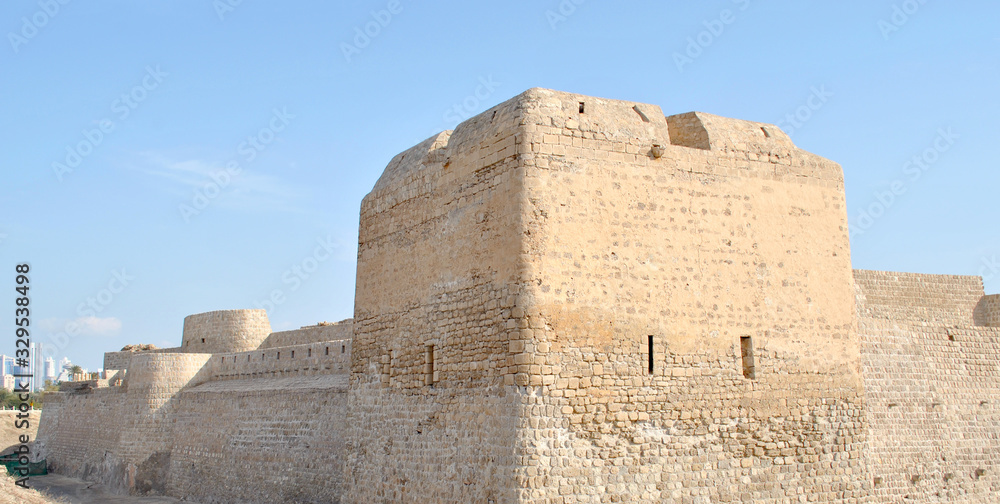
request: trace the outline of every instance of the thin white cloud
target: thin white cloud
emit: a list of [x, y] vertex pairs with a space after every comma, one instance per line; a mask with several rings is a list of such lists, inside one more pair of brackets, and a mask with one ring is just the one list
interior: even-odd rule
[[122, 323], [117, 317], [105, 317], [87, 316], [68, 320], [64, 319], [54, 318], [43, 319], [38, 322], [40, 328], [47, 331], [55, 333], [63, 332], [72, 333], [89, 336], [112, 336], [116, 335], [121, 331]]
[[[226, 162], [216, 162], [199, 159], [176, 160], [159, 153], [146, 152], [128, 164], [129, 168], [167, 182], [159, 187], [178, 198], [178, 204], [190, 204], [197, 193], [210, 193], [211, 204], [233, 210], [303, 212], [296, 204], [302, 192], [279, 178], [256, 170], [254, 165], [243, 166], [239, 173], [233, 174], [226, 171]], [[218, 188], [218, 193], [213, 192]]]

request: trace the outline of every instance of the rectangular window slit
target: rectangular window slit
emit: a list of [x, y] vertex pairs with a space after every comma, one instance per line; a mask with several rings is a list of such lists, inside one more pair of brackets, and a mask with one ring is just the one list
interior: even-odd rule
[[309, 349], [307, 349], [307, 357], [311, 357], [311, 348]]
[[434, 345], [425, 345], [425, 362], [424, 367], [425, 381], [425, 385], [430, 386], [434, 384]]
[[325, 355], [329, 355], [329, 347], [325, 347]]
[[276, 356], [276, 360], [280, 360], [280, 352], [277, 352]]
[[654, 335], [648, 335], [648, 373], [653, 375], [654, 371]]
[[579, 113], [582, 114], [585, 112], [585, 102], [579, 102]]
[[755, 367], [753, 349], [752, 338], [749, 336], [740, 336], [743, 371], [744, 378], [755, 379]]
[[294, 349], [292, 352], [291, 350], [291, 358], [294, 359], [295, 353]]
[[342, 345], [342, 353], [345, 353], [346, 349], [346, 345]]

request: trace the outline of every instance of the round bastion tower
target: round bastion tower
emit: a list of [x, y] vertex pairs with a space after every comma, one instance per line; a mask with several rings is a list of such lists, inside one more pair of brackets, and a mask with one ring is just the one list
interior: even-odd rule
[[241, 310], [226, 310], [214, 311], [187, 316], [184, 320], [182, 343], [182, 351], [192, 353], [222, 353], [246, 351], [255, 349], [272, 333], [265, 309], [243, 309]]

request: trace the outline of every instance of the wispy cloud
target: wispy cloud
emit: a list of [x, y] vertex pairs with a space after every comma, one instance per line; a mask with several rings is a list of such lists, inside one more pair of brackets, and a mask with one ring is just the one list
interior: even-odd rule
[[[247, 167], [234, 176], [227, 176], [225, 189], [213, 203], [230, 210], [245, 211], [272, 211], [298, 213], [304, 212], [296, 203], [301, 197], [304, 191], [274, 176]], [[226, 174], [226, 163], [195, 158], [178, 160], [159, 153], [145, 152], [140, 154], [136, 160], [128, 164], [128, 168], [165, 182], [159, 186], [166, 192], [177, 197], [183, 202], [188, 202], [196, 193], [214, 190], [211, 187], [218, 187], [218, 177], [222, 174]]]
[[39, 321], [39, 325], [42, 329], [54, 332], [77, 330], [78, 334], [90, 336], [112, 336], [116, 335], [120, 332], [122, 325], [121, 321], [115, 317], [107, 317], [85, 316], [70, 320], [55, 318], [44, 319]]

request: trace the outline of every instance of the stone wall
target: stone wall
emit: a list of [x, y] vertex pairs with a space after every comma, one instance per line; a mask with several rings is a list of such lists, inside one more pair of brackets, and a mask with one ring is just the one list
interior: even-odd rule
[[260, 349], [272, 348], [316, 342], [349, 339], [353, 338], [353, 319], [347, 319], [333, 324], [308, 326], [293, 330], [273, 332], [259, 345]]
[[1000, 296], [984, 296], [981, 278], [851, 270], [842, 173], [838, 164], [800, 150], [775, 126], [693, 112], [665, 117], [658, 106], [532, 89], [396, 156], [361, 205], [355, 319], [272, 334], [263, 310], [216, 311], [186, 318], [182, 348], [107, 354], [105, 368], [127, 370], [123, 378], [79, 383], [47, 398], [38, 438], [54, 470], [100, 481], [122, 491], [167, 493], [207, 503], [342, 502], [598, 503], [602, 502], [759, 503], [992, 503], [1000, 500], [1000, 326]]
[[352, 370], [348, 412], [347, 502], [514, 502], [519, 488], [513, 469], [522, 463], [517, 447], [517, 429], [525, 423], [521, 391], [502, 386], [510, 361], [506, 343], [518, 329], [508, 318], [521, 288], [519, 263], [523, 198], [517, 152], [522, 111], [514, 99], [460, 124], [454, 132], [443, 132], [396, 156], [361, 206]]
[[[804, 496], [820, 502], [856, 502], [865, 495], [864, 469], [860, 461], [865, 432], [842, 176], [837, 164], [799, 150], [774, 126], [695, 113], [666, 119], [657, 106], [537, 90], [522, 97], [531, 113], [523, 131], [530, 155], [524, 158], [526, 200], [523, 266], [530, 292], [516, 308], [512, 323], [522, 329], [508, 347], [516, 364], [512, 384], [526, 386], [533, 413], [521, 436], [528, 439], [523, 502], [577, 502], [642, 501], [783, 503]], [[744, 371], [743, 345], [752, 346], [752, 370]]]
[[[601, 502], [631, 499], [730, 502], [782, 502], [806, 493], [823, 502], [855, 502], [863, 496], [866, 478], [860, 460], [865, 431], [859, 357], [841, 172], [836, 164], [796, 149], [778, 128], [697, 113], [668, 122], [658, 107], [533, 89], [397, 156], [362, 206], [349, 427], [348, 502], [395, 501]], [[448, 439], [475, 427], [470, 408], [489, 422], [476, 433], [479, 451]], [[753, 337], [756, 377], [744, 376], [741, 337]], [[647, 345], [653, 335], [653, 372], [648, 371]], [[373, 430], [365, 425], [368, 418], [387, 419]]]
[[[867, 271], [855, 271], [862, 344], [869, 434], [865, 452], [876, 503], [914, 502], [985, 503], [1000, 502], [1000, 343], [1000, 329], [971, 325], [971, 291], [982, 290], [980, 278]], [[928, 304], [927, 297], [939, 299], [942, 308], [952, 307], [951, 313]], [[945, 322], [929, 323], [924, 316]], [[955, 305], [969, 309], [963, 315]]]
[[272, 333], [265, 309], [248, 309], [244, 310], [223, 310], [185, 316], [181, 351], [197, 353], [215, 353], [251, 350], [257, 348]]
[[975, 317], [977, 325], [981, 325], [995, 327], [1000, 327], [1000, 294], [984, 296], [976, 307]]
[[213, 380], [281, 378], [295, 376], [306, 376], [324, 374], [342, 374], [346, 376], [350, 369], [351, 355], [351, 340], [343, 339], [275, 348], [261, 349], [244, 352], [213, 355], [206, 367]]
[[241, 504], [304, 503], [339, 503], [344, 490], [343, 481], [344, 442], [347, 373], [260, 379], [234, 379], [207, 383], [187, 389], [179, 395], [180, 408], [175, 415], [175, 436], [170, 461], [168, 494], [185, 497], [196, 502]]
[[864, 270], [854, 270], [855, 282], [860, 286], [859, 317], [876, 319], [920, 321], [935, 325], [970, 325], [974, 323], [973, 314], [984, 293], [982, 278], [977, 276], [936, 275]]
[[124, 386], [94, 388], [47, 396], [40, 421], [39, 437], [42, 456], [48, 459], [53, 471], [104, 483], [119, 491], [164, 493], [171, 447], [174, 439], [173, 416], [178, 406], [176, 394], [184, 387], [206, 381], [208, 377], [203, 369], [211, 356], [207, 354], [149, 353], [135, 353], [126, 365], [130, 371]]

